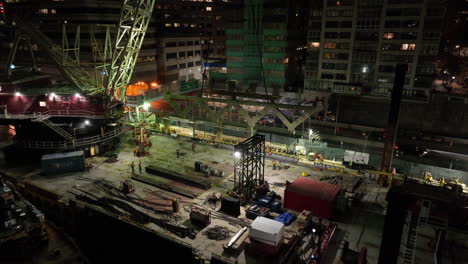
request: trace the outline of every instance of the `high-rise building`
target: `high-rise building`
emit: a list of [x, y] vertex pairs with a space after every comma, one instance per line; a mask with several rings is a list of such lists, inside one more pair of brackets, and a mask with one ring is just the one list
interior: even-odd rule
[[236, 90], [254, 92], [259, 88], [271, 89], [274, 95], [278, 95], [282, 91], [295, 83], [296, 78], [301, 78], [301, 68], [297, 66], [301, 58], [300, 54], [305, 46], [305, 35], [302, 27], [305, 23], [299, 23], [305, 16], [301, 13], [305, 10], [303, 1], [261, 0], [246, 0], [238, 3], [238, 8], [233, 8], [231, 16], [227, 18], [228, 24], [226, 28], [227, 70], [226, 79], [230, 90]]
[[160, 39], [160, 42], [158, 52], [158, 79], [162, 81], [171, 90], [178, 90], [179, 87], [181, 91], [193, 90], [198, 87], [198, 80], [201, 80], [201, 46], [199, 37], [165, 37]]
[[432, 87], [435, 59], [438, 53], [441, 36], [445, 19], [446, 1], [440, 0], [318, 0], [311, 3], [307, 38], [308, 42], [306, 73], [304, 84], [304, 93], [312, 93], [320, 91], [345, 94], [382, 96], [386, 97], [390, 95], [393, 83], [395, 65], [399, 63], [406, 63], [410, 66], [405, 79], [405, 96], [424, 98], [428, 97]]

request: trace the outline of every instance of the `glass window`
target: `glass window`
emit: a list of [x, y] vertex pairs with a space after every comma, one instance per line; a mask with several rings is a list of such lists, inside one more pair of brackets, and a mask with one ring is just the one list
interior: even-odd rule
[[326, 52], [324, 53], [323, 54], [323, 59], [335, 59], [335, 53]]
[[347, 39], [351, 38], [351, 32], [340, 32], [340, 34], [339, 34], [341, 39]]
[[166, 42], [165, 47], [176, 47], [176, 42]]
[[177, 53], [173, 52], [175, 53], [166, 53], [166, 60], [171, 59], [176, 59], [177, 57]]
[[337, 45], [336, 44], [335, 42], [325, 42], [324, 47], [326, 49], [335, 49]]
[[336, 74], [336, 79], [339, 80], [346, 80], [346, 75], [344, 74]]
[[352, 28], [352, 21], [342, 21], [341, 23], [341, 27], [344, 28]]
[[415, 44], [413, 44], [403, 43], [405, 44], [401, 44], [400, 50], [415, 50]]
[[335, 67], [333, 63], [322, 63], [322, 69], [334, 69]]
[[167, 66], [167, 71], [170, 71], [177, 70], [177, 65], [171, 65]]
[[396, 36], [395, 35], [394, 33], [384, 33], [384, 39], [392, 39]]
[[329, 28], [337, 28], [338, 26], [338, 21], [327, 21], [326, 23], [326, 27]]
[[322, 73], [321, 75], [321, 79], [333, 79], [334, 77], [334, 75], [330, 73]]

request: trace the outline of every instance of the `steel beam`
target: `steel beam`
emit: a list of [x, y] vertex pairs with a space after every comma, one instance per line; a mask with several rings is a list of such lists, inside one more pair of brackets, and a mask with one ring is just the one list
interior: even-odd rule
[[391, 95], [391, 100], [388, 121], [386, 131], [387, 136], [384, 142], [384, 149], [381, 166], [381, 170], [389, 172], [391, 170], [397, 131], [398, 127], [398, 120], [399, 116], [400, 108], [404, 87], [405, 75], [408, 68], [408, 64], [397, 64], [395, 71], [395, 76], [394, 83]]
[[127, 86], [130, 82], [130, 81], [143, 40], [148, 27], [155, 1], [156, 0], [124, 0], [121, 13], [116, 41], [107, 86], [107, 94], [110, 98], [112, 96], [124, 102]]

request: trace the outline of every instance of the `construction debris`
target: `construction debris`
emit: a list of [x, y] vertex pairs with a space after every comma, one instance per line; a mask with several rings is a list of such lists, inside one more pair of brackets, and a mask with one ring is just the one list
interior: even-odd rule
[[222, 226], [216, 225], [216, 226], [209, 228], [205, 229], [207, 230], [203, 232], [203, 235], [206, 235], [209, 239], [216, 240], [222, 240], [226, 239], [229, 235], [230, 232], [229, 231], [227, 228]]

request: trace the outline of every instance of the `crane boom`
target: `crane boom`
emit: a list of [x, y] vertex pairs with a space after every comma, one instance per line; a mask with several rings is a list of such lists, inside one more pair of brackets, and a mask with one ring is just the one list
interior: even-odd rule
[[57, 68], [67, 80], [81, 92], [85, 94], [97, 94], [102, 93], [102, 88], [96, 86], [88, 72], [84, 69], [69, 56], [64, 54], [64, 49], [53, 42], [33, 24], [31, 22], [21, 21], [18, 25], [19, 34], [22, 34], [32, 39], [41, 46], [51, 60], [57, 67]]
[[113, 96], [120, 101], [124, 101], [126, 90], [131, 78], [136, 62], [137, 58], [145, 36], [152, 13], [155, 2], [155, 0], [124, 0], [119, 23], [114, 52], [111, 64], [107, 86], [107, 94], [110, 100]]

